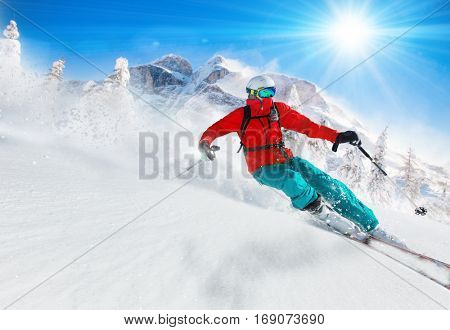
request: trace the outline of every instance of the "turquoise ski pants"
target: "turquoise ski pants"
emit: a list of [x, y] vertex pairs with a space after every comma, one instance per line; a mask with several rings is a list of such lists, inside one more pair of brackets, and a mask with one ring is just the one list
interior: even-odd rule
[[267, 165], [260, 168], [253, 174], [254, 178], [261, 184], [281, 190], [290, 198], [294, 207], [301, 210], [303, 209], [317, 198], [319, 194], [331, 205], [334, 211], [356, 224], [364, 231], [369, 231], [373, 229], [378, 225], [378, 221], [371, 209], [364, 205], [346, 185], [340, 181], [333, 178], [316, 167], [309, 162], [298, 157], [294, 157], [282, 164]]

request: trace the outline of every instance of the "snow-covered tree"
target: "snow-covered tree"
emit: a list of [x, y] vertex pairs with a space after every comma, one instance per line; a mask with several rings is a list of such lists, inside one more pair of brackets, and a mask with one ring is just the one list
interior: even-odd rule
[[447, 184], [446, 182], [442, 184], [442, 192], [440, 198], [442, 201], [446, 201], [447, 199]]
[[3, 32], [3, 35], [8, 39], [16, 40], [19, 38], [20, 34], [18, 30], [17, 23], [13, 20], [11, 20], [9, 24], [6, 27]]
[[363, 177], [364, 169], [364, 165], [362, 161], [360, 153], [358, 149], [354, 147], [347, 147], [346, 153], [345, 153], [342, 165], [337, 170], [340, 177], [352, 188], [361, 188], [361, 184]]
[[442, 213], [450, 220], [450, 205], [447, 190], [448, 190], [448, 186], [446, 181], [445, 183], [442, 184], [442, 191], [439, 199], [438, 204], [441, 208]]
[[448, 186], [447, 182], [442, 182], [438, 182], [439, 189], [438, 194], [435, 198], [431, 199], [427, 205], [431, 216], [436, 219], [443, 222], [448, 222], [450, 219], [450, 202], [448, 196], [447, 189], [448, 191]]
[[413, 200], [416, 200], [420, 195], [420, 178], [417, 170], [415, 167], [414, 162], [415, 156], [412, 149], [410, 148], [404, 165], [401, 169], [401, 180], [404, 184], [403, 188], [405, 193]]
[[118, 85], [124, 87], [126, 87], [130, 79], [130, 75], [128, 67], [128, 61], [126, 58], [120, 57], [116, 59], [115, 69], [113, 74], [109, 76], [105, 79], [105, 84], [108, 85]]
[[[390, 204], [392, 192], [386, 178], [376, 166], [372, 164], [370, 172], [368, 185], [367, 190], [373, 202], [384, 205]], [[385, 158], [387, 146], [387, 126], [378, 138], [376, 142], [375, 151], [373, 158], [375, 162], [383, 168], [385, 167]]]
[[21, 55], [21, 46], [19, 40], [17, 40], [19, 36], [17, 25], [13, 20], [10, 23], [3, 32], [3, 35], [7, 38], [0, 38], [0, 71], [2, 71], [2, 75], [16, 75], [21, 69], [20, 63]]
[[448, 192], [448, 186], [447, 182], [440, 182], [440, 186], [441, 190], [440, 195], [436, 202], [436, 206], [440, 208], [440, 211], [444, 214], [448, 216], [450, 215], [450, 204], [448, 199], [448, 195], [447, 190]]
[[65, 67], [65, 60], [61, 59], [58, 60], [53, 62], [52, 67], [49, 72], [48, 77], [51, 80], [63, 81], [63, 75]]

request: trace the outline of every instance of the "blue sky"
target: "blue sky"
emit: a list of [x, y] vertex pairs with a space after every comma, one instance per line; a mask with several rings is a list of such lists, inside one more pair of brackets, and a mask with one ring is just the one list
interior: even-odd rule
[[[0, 23], [4, 27], [8, 20], [15, 17], [21, 32], [21, 40], [26, 64], [38, 70], [45, 70], [55, 58], [64, 57], [67, 61], [66, 79], [100, 79], [102, 75], [62, 46], [1, 3], [6, 2], [78, 51], [106, 72], [112, 71], [114, 59], [121, 55], [127, 57], [132, 65], [148, 62], [166, 53], [177, 53], [189, 59], [195, 68], [216, 53], [239, 59], [250, 65], [263, 67], [268, 63], [276, 64], [277, 71], [307, 79], [323, 87], [441, 6], [445, 1], [258, 1], [251, 3], [244, 1], [185, 1], [97, 0], [59, 1], [0, 0]], [[409, 142], [419, 151], [429, 151], [428, 157], [438, 156], [440, 148], [447, 146], [450, 141], [448, 130], [450, 120], [450, 4], [327, 89], [326, 93], [340, 102], [379, 131], [385, 125], [390, 125], [393, 140], [398, 140], [403, 148]], [[358, 17], [371, 31], [358, 50], [344, 48], [341, 41], [329, 36], [331, 31], [348, 17]], [[444, 163], [450, 160], [447, 150], [442, 156]]]

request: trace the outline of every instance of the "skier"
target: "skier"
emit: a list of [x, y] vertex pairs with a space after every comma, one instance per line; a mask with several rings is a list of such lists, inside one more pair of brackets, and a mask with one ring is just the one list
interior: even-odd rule
[[290, 149], [286, 148], [283, 142], [282, 128], [295, 131], [306, 135], [311, 138], [318, 138], [330, 141], [336, 146], [342, 143], [358, 144], [360, 140], [356, 132], [352, 131], [338, 132], [330, 128], [316, 124], [284, 103], [272, 101], [276, 91], [274, 80], [266, 75], [260, 75], [251, 79], [248, 83], [246, 89], [248, 96], [245, 107], [239, 107], [209, 127], [202, 135], [199, 144], [199, 150], [205, 157], [211, 161], [215, 159], [215, 150], [211, 145], [215, 139], [226, 134], [234, 132], [238, 134], [246, 159], [248, 170], [259, 183], [283, 191], [291, 200], [293, 207], [303, 211], [309, 212], [343, 234], [354, 234], [352, 226], [335, 215], [325, 204], [326, 201], [335, 212], [354, 223], [363, 231], [383, 240], [398, 241], [395, 237], [389, 235], [378, 226], [378, 221], [371, 209], [363, 204], [346, 185], [330, 176], [300, 157], [294, 157]]

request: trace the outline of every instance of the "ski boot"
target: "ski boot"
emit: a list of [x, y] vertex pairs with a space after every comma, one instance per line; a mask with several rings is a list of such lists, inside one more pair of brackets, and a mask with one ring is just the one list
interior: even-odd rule
[[334, 231], [335, 231], [343, 235], [355, 238], [359, 240], [362, 240], [366, 238], [366, 235], [360, 231], [357, 227], [347, 220], [334, 212], [331, 207], [326, 204], [319, 194], [319, 197], [313, 202], [307, 206], [304, 210], [310, 213], [318, 220]]
[[375, 237], [374, 238], [392, 245], [402, 248], [407, 248], [406, 244], [401, 240], [395, 236], [387, 233], [384, 229], [379, 226], [377, 226], [377, 227], [369, 232], [368, 233], [371, 237]]

